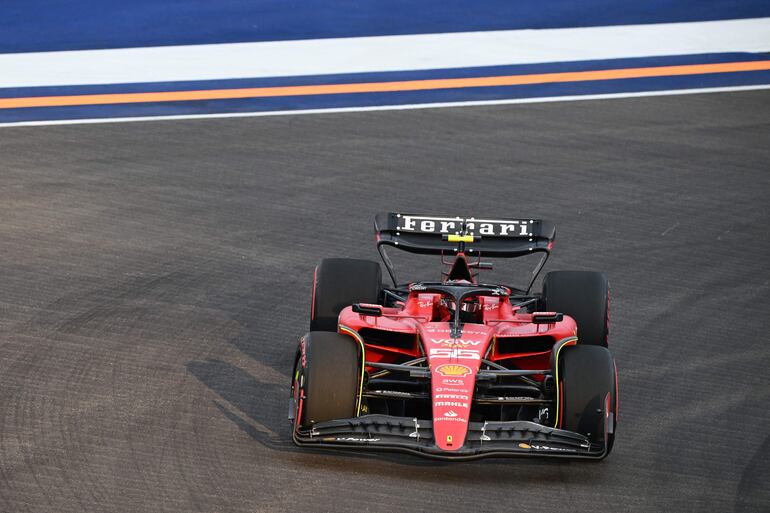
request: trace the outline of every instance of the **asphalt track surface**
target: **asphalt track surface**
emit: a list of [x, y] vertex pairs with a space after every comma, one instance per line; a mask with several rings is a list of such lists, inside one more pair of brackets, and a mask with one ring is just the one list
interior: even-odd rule
[[[0, 129], [0, 512], [206, 511], [770, 511], [770, 346], [770, 239], [770, 93], [762, 91], [617, 100], [280, 117]], [[611, 346], [620, 368], [620, 424], [614, 453], [603, 463], [526, 460], [438, 463], [405, 455], [370, 455], [300, 450], [291, 445], [286, 417], [289, 374], [296, 342], [307, 326], [312, 268], [324, 255], [376, 258], [370, 225], [375, 211], [392, 209], [445, 213], [536, 216], [556, 221], [559, 237], [549, 269], [600, 269], [608, 273], [613, 289]]]

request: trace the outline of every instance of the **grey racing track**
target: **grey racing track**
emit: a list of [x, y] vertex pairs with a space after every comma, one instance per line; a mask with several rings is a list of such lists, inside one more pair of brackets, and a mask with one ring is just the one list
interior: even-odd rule
[[[298, 116], [15, 128], [0, 129], [0, 512], [16, 512], [507, 511], [770, 511], [770, 102], [768, 91], [598, 101]], [[296, 449], [290, 441], [287, 415], [289, 375], [296, 343], [307, 327], [313, 266], [326, 255], [377, 259], [371, 230], [374, 212], [389, 209], [498, 216], [530, 216], [554, 220], [559, 231], [550, 269], [597, 269], [609, 274], [613, 292], [611, 345], [620, 371], [620, 421], [614, 453], [602, 463], [537, 460], [488, 460], [465, 463], [438, 463], [406, 455], [318, 452]]]

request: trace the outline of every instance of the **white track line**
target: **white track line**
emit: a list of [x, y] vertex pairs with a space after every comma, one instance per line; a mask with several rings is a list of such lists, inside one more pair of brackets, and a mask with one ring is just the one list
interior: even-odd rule
[[20, 127], [112, 123], [178, 120], [280, 116], [345, 113], [400, 110], [425, 109], [538, 103], [616, 99], [646, 97], [749, 91], [770, 89], [770, 84], [762, 85], [740, 86], [639, 92], [549, 97], [496, 100], [394, 105], [338, 108], [238, 113], [157, 116], [135, 117], [78, 119], [68, 120], [33, 121], [9, 123], [0, 123], [0, 127]]
[[731, 52], [770, 52], [770, 17], [736, 20], [555, 29], [494, 31], [243, 43], [6, 54], [0, 54], [0, 88], [69, 85], [141, 83], [338, 74], [507, 65]]

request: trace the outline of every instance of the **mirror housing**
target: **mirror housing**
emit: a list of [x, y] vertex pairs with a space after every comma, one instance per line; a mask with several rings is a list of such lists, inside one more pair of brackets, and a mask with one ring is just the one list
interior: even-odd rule
[[372, 316], [378, 317], [383, 315], [382, 307], [379, 305], [360, 303], [354, 303], [352, 306], [352, 311], [361, 315]]
[[556, 312], [534, 312], [531, 314], [532, 318], [532, 323], [537, 324], [550, 324], [562, 321], [564, 316], [564, 314]]

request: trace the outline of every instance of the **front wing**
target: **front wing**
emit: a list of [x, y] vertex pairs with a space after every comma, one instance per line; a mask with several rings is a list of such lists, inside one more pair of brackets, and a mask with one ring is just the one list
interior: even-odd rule
[[312, 428], [295, 430], [293, 436], [295, 444], [309, 446], [375, 450], [388, 450], [408, 452], [431, 458], [453, 460], [465, 460], [489, 457], [526, 456], [541, 456], [600, 459], [607, 455], [607, 422], [602, 443], [593, 443], [583, 434], [549, 427], [526, 421], [490, 422], [469, 422], [465, 443], [459, 450], [445, 451], [436, 446], [433, 436], [433, 421], [377, 414], [316, 423]]

